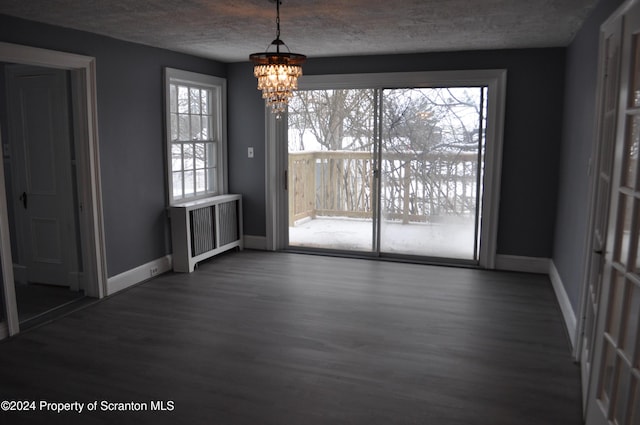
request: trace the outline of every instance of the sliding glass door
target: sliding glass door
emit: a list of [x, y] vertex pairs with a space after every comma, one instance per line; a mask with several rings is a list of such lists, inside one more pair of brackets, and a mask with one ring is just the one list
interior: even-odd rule
[[[288, 246], [293, 248], [356, 252], [368, 255], [444, 259], [476, 264], [481, 263], [482, 244], [489, 253], [495, 241], [495, 222], [483, 219], [489, 206], [498, 207], [487, 188], [487, 181], [495, 188], [500, 163], [492, 162], [487, 179], [487, 156], [499, 157], [500, 138], [495, 129], [502, 116], [496, 100], [501, 75], [487, 84], [481, 79], [470, 79], [468, 84], [385, 85], [369, 89], [356, 82], [354, 87], [330, 88], [330, 83], [319, 84], [320, 88], [302, 89], [296, 92], [289, 106], [287, 127], [288, 147], [287, 163]], [[494, 138], [494, 146], [487, 147], [489, 135]], [[486, 120], [494, 107], [492, 121]], [[494, 227], [483, 233], [484, 226]]]
[[472, 260], [477, 260], [479, 244], [479, 232], [484, 150], [485, 87], [446, 87], [436, 88], [388, 89], [381, 91], [381, 153], [380, 158], [381, 184], [380, 251], [387, 253]]
[[371, 252], [375, 250], [374, 226], [376, 182], [374, 178], [376, 146], [376, 91], [369, 89], [338, 89], [298, 91], [291, 102], [288, 115], [289, 131], [288, 172], [289, 180], [289, 242], [291, 246], [351, 251]]

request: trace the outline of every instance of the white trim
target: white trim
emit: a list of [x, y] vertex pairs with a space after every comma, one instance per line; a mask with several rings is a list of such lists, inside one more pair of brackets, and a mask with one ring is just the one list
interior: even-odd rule
[[[506, 85], [507, 71], [503, 69], [487, 69], [485, 70], [469, 70], [352, 74], [310, 75], [302, 77], [299, 82], [299, 89], [374, 88], [405, 87], [440, 87], [444, 86], [459, 87], [482, 85], [488, 86], [486, 139], [492, 141], [486, 145], [483, 201], [481, 215], [483, 222], [481, 227], [479, 265], [484, 268], [491, 269], [495, 268], [500, 194], [504, 121], [506, 98]], [[266, 160], [267, 238], [269, 249], [285, 248], [288, 235], [286, 197], [284, 203], [280, 198], [285, 191], [278, 188], [274, 181], [278, 181], [277, 172], [286, 168], [286, 153], [277, 152], [280, 143], [276, 143], [279, 135], [277, 128], [273, 129], [276, 120], [271, 116], [266, 116]]]
[[506, 86], [507, 70], [496, 70], [492, 72], [493, 76], [486, 76], [489, 80], [489, 86], [487, 104], [487, 113], [486, 140], [492, 143], [485, 143], [484, 181], [483, 200], [481, 216], [483, 222], [481, 228], [479, 263], [481, 267], [491, 269], [495, 267], [495, 261], [497, 253], [497, 240], [500, 196], [501, 190], [502, 160], [505, 107], [506, 103]]
[[[265, 109], [265, 150], [266, 218], [266, 249], [273, 251], [284, 249], [288, 246], [288, 194], [284, 184], [288, 170], [287, 152], [288, 148], [287, 116], [285, 111], [282, 119], [277, 119], [267, 106]], [[284, 143], [275, 143], [280, 140]]]
[[499, 270], [541, 274], [548, 274], [551, 261], [549, 258], [531, 257], [508, 255], [504, 255], [498, 254], [495, 259], [495, 269]]
[[263, 250], [267, 250], [267, 239], [265, 236], [245, 235], [243, 237], [243, 244], [245, 249]]
[[[117, 292], [172, 270], [172, 257], [170, 254], [139, 266], [135, 268], [112, 277], [108, 278], [107, 285], [107, 295], [111, 295]], [[152, 274], [152, 270], [156, 271]]]
[[553, 261], [551, 261], [549, 267], [549, 275], [558, 303], [562, 313], [567, 332], [572, 348], [575, 348], [576, 342], [577, 319], [569, 298], [559, 273]]

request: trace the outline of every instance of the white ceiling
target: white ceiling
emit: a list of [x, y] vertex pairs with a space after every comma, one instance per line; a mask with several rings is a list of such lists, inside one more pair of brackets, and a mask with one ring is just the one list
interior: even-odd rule
[[[407, 53], [440, 51], [567, 46], [598, 0], [323, 0], [283, 0], [281, 7], [281, 37], [293, 52], [305, 54], [309, 57]], [[0, 13], [105, 35], [115, 38], [228, 62], [246, 61], [251, 53], [263, 51], [275, 37], [276, 4], [272, 0], [0, 0]]]

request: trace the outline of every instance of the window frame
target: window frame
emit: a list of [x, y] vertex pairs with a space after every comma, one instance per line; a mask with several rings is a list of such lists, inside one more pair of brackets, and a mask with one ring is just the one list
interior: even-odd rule
[[[171, 206], [224, 194], [228, 193], [227, 172], [227, 82], [225, 78], [166, 67], [164, 71], [164, 88], [163, 93], [164, 97], [165, 145], [166, 165], [165, 177], [167, 189], [167, 204]], [[215, 168], [216, 190], [174, 199], [173, 187], [172, 150], [174, 142], [171, 138], [172, 133], [171, 122], [170, 88], [171, 84], [182, 84], [212, 89], [210, 104], [213, 108], [212, 119], [212, 126], [214, 130], [211, 139], [215, 144]], [[201, 141], [206, 144], [209, 141]]]

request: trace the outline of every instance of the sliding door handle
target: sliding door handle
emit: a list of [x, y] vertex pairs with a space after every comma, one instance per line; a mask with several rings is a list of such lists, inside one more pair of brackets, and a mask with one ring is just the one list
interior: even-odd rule
[[25, 192], [23, 192], [19, 199], [23, 204], [24, 209], [27, 209], [27, 193]]

